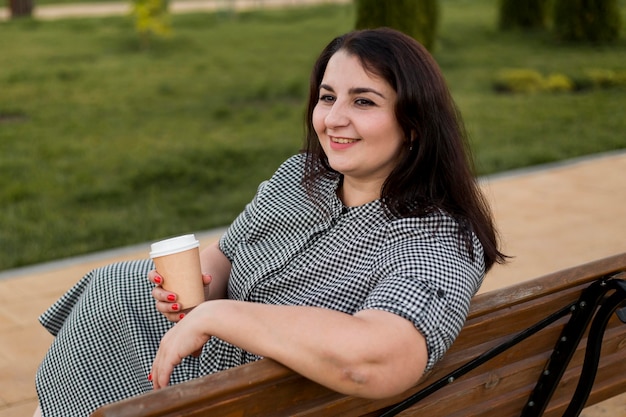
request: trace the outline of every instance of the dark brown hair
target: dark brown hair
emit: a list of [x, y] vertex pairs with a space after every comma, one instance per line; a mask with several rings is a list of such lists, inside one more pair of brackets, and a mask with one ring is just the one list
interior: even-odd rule
[[329, 165], [312, 124], [312, 115], [319, 98], [320, 85], [329, 60], [339, 49], [358, 58], [365, 70], [385, 80], [396, 92], [395, 116], [404, 133], [406, 140], [406, 148], [397, 165], [386, 180], [381, 191], [381, 200], [387, 213], [396, 218], [425, 216], [440, 209], [455, 218], [460, 224], [460, 239], [472, 257], [471, 232], [475, 233], [484, 248], [486, 270], [496, 262], [504, 262], [505, 257], [498, 249], [497, 235], [489, 208], [474, 177], [472, 160], [463, 123], [439, 67], [427, 50], [415, 40], [393, 29], [381, 28], [372, 30], [355, 31], [333, 39], [321, 53], [312, 70], [306, 118], [306, 144], [307, 162], [303, 183], [310, 192], [314, 191], [316, 181], [323, 177], [335, 177], [340, 176]]

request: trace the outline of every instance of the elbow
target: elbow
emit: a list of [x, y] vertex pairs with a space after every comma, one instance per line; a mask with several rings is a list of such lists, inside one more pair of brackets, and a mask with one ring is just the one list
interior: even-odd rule
[[408, 372], [404, 370], [398, 373], [395, 366], [391, 366], [362, 365], [364, 366], [346, 367], [341, 370], [341, 378], [343, 387], [340, 391], [345, 394], [363, 398], [374, 399], [382, 399], [398, 395], [415, 386], [421, 377], [424, 371], [424, 367], [417, 366], [412, 371]]
[[354, 316], [368, 325], [362, 333], [364, 336], [360, 338], [350, 338], [353, 342], [349, 346], [339, 350], [340, 354], [333, 356], [331, 361], [340, 381], [339, 385], [346, 389], [337, 390], [349, 395], [373, 399], [379, 399], [391, 397], [402, 393], [416, 385], [424, 373], [427, 364], [428, 354], [426, 340], [410, 321], [386, 312], [370, 310], [365, 310]]

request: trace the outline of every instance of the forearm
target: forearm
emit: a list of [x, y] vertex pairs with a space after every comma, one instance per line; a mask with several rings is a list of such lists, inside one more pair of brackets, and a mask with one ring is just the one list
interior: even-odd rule
[[204, 297], [208, 300], [226, 298], [227, 292], [228, 281], [230, 274], [231, 264], [227, 257], [222, 252], [219, 248], [219, 243], [216, 241], [204, 249], [200, 252], [201, 269], [203, 274], [210, 274], [212, 278], [211, 283], [207, 288], [207, 293]]
[[389, 313], [366, 311], [354, 316], [331, 310], [312, 307], [290, 306], [281, 306], [225, 300], [205, 303], [197, 313], [206, 315], [200, 322], [206, 326], [207, 335], [216, 336], [253, 353], [276, 360], [308, 378], [337, 391], [363, 397], [386, 397], [403, 391], [416, 383], [423, 371], [426, 361], [426, 349], [421, 336], [409, 322]]

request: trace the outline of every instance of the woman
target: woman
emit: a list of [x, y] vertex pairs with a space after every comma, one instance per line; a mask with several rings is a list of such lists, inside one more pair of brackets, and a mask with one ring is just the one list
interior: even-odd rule
[[355, 32], [336, 38], [324, 50], [313, 67], [307, 116], [306, 151], [287, 160], [260, 189], [218, 243], [202, 251], [202, 265], [208, 290], [207, 300], [183, 317], [175, 295], [160, 288], [163, 280], [149, 260], [111, 265], [91, 272], [43, 315], [41, 321], [56, 337], [36, 377], [43, 415], [85, 415], [103, 404], [259, 359], [267, 356], [330, 388], [351, 395], [374, 398], [391, 396], [412, 387], [443, 355], [459, 333], [468, 312], [470, 300], [493, 262], [502, 262], [491, 217], [472, 174], [462, 124], [437, 65], [425, 49], [414, 40], [390, 28]]

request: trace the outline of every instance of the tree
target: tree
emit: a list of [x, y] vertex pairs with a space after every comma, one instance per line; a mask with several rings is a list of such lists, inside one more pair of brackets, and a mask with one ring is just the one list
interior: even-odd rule
[[401, 31], [417, 40], [429, 50], [433, 50], [437, 32], [439, 20], [439, 9], [437, 0], [356, 0], [356, 29], [374, 28], [385, 26]]
[[510, 29], [517, 28], [526, 29], [545, 28], [547, 24], [547, 20], [549, 0], [499, 0], [499, 25], [500, 29]]
[[554, 30], [555, 34], [560, 40], [571, 41], [608, 42], [616, 40], [619, 36], [622, 22], [619, 9], [618, 0], [556, 0], [554, 7]]
[[33, 0], [9, 0], [9, 6], [11, 18], [32, 16], [33, 11], [34, 7], [34, 3]]

